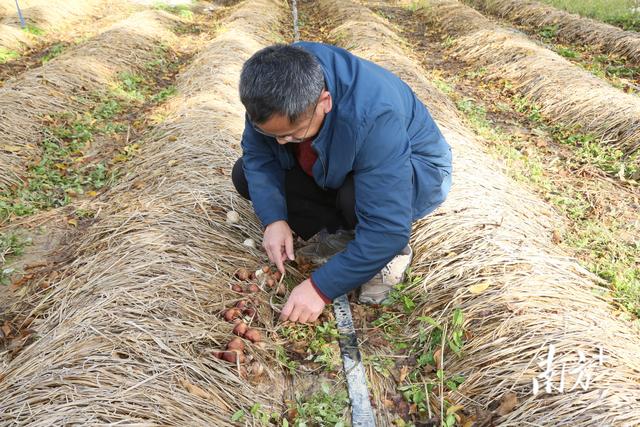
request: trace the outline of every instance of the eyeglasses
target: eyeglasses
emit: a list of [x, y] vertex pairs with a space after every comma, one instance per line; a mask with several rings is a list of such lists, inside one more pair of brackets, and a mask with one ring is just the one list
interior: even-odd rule
[[256, 124], [253, 121], [249, 120], [254, 130], [260, 134], [280, 140], [283, 140], [288, 143], [300, 143], [306, 140], [307, 133], [308, 133], [314, 117], [320, 99], [320, 95], [314, 105], [310, 119], [302, 138], [295, 137], [291, 134], [285, 135], [275, 135], [264, 131]]

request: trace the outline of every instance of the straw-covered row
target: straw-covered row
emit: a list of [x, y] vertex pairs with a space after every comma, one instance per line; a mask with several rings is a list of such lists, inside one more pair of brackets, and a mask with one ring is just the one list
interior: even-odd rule
[[[498, 420], [503, 425], [637, 425], [640, 421], [640, 362], [635, 355], [640, 351], [640, 338], [628, 323], [616, 318], [606, 297], [600, 297], [594, 277], [580, 267], [576, 261], [560, 253], [550, 240], [553, 228], [561, 226], [560, 221], [544, 203], [500, 173], [500, 167], [486, 156], [462, 125], [449, 101], [424, 79], [425, 72], [399, 46], [398, 39], [380, 18], [361, 6], [332, 0], [322, 0], [321, 14], [343, 24], [333, 30], [332, 38], [352, 47], [355, 53], [391, 69], [407, 81], [430, 109], [454, 152], [453, 187], [448, 199], [440, 209], [414, 226], [412, 241], [415, 255], [411, 270], [424, 278], [407, 291], [417, 305], [403, 333], [419, 344], [419, 335], [428, 337], [434, 328], [420, 316], [428, 316], [449, 327], [455, 309], [461, 309], [464, 318], [465, 342], [460, 356], [455, 355], [446, 344], [441, 358], [446, 380], [457, 374], [465, 379], [457, 392], [444, 391], [446, 401], [462, 405], [468, 415], [497, 402], [509, 391], [516, 391], [519, 401], [514, 410]], [[548, 344], [555, 346], [555, 357], [552, 362], [551, 393], [545, 394], [546, 380], [539, 376], [546, 370]], [[584, 367], [583, 385], [590, 376], [587, 392], [575, 384], [580, 366]], [[429, 341], [424, 348], [417, 344], [412, 350], [417, 357], [429, 354]], [[539, 381], [541, 394], [532, 395], [534, 378]], [[558, 390], [564, 363], [565, 381], [563, 393]], [[439, 416], [440, 402], [432, 403]], [[586, 362], [580, 363], [579, 352], [583, 352]], [[600, 348], [604, 359], [600, 365]]]
[[[222, 349], [231, 338], [233, 325], [221, 318], [223, 310], [248, 296], [231, 291], [229, 283], [237, 266], [257, 267], [262, 260], [256, 251], [241, 244], [246, 237], [259, 238], [259, 228], [248, 203], [234, 194], [229, 176], [233, 161], [239, 155], [238, 144], [243, 126], [243, 109], [236, 95], [240, 66], [253, 52], [271, 42], [283, 12], [280, 2], [269, 0], [246, 1], [222, 24], [223, 32], [203, 50], [177, 81], [178, 96], [168, 107], [172, 112], [161, 127], [148, 137], [124, 182], [103, 197], [105, 208], [98, 216], [97, 223], [88, 229], [70, 264], [43, 294], [22, 298], [10, 311], [15, 319], [34, 317], [30, 327], [39, 337], [5, 363], [0, 390], [0, 422], [35, 425], [110, 423], [168, 425], [231, 425], [230, 417], [239, 409], [260, 403], [265, 410], [280, 409], [284, 388], [282, 373], [267, 366], [274, 363], [272, 353], [246, 342], [247, 354], [266, 369], [261, 377], [251, 370], [246, 379], [244, 369], [213, 357], [212, 350]], [[266, 294], [261, 291], [253, 295], [258, 312], [250, 324], [266, 334], [273, 321]], [[237, 224], [226, 224], [226, 212], [232, 208], [239, 212], [242, 220]]]
[[[26, 23], [30, 26], [31, 30], [36, 29], [40, 31], [45, 31], [62, 28], [88, 18], [97, 13], [104, 3], [100, 0], [84, 0], [80, 1], [58, 0], [34, 0], [28, 1], [20, 0], [19, 4]], [[21, 28], [15, 1], [4, 0], [0, 1], [0, 49], [5, 49], [13, 51], [21, 51], [33, 44], [35, 40], [29, 33]]]
[[448, 35], [454, 37], [452, 51], [457, 57], [474, 65], [486, 67], [488, 78], [506, 79], [514, 84], [514, 88], [540, 107], [542, 114], [550, 120], [570, 125], [580, 125], [583, 131], [593, 133], [602, 138], [601, 144], [619, 148], [629, 155], [634, 154], [640, 146], [640, 99], [617, 89], [586, 71], [579, 68], [558, 55], [533, 42], [526, 37], [513, 31], [501, 28], [473, 9], [455, 0], [430, 0], [416, 13]]
[[539, 2], [530, 0], [465, 0], [473, 6], [493, 15], [510, 20], [515, 23], [540, 29], [550, 26], [556, 27], [557, 37], [562, 40], [590, 45], [607, 53], [613, 53], [624, 56], [631, 62], [640, 64], [640, 34], [633, 31], [626, 31], [614, 26], [567, 12]]
[[26, 171], [26, 166], [41, 152], [41, 145], [48, 119], [52, 122], [59, 113], [76, 114], [86, 111], [98, 102], [96, 98], [108, 92], [116, 83], [119, 75], [126, 72], [149, 76], [154, 70], [149, 65], [161, 55], [160, 45], [168, 46], [177, 39], [171, 28], [178, 23], [178, 17], [161, 11], [146, 11], [137, 13], [113, 26], [90, 40], [37, 68], [29, 70], [0, 88], [0, 186], [0, 191], [4, 191], [8, 186], [20, 184], [20, 178]]

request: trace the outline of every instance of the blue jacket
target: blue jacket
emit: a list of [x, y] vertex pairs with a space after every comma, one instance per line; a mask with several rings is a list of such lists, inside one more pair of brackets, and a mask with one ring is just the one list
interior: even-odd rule
[[[319, 156], [312, 169], [315, 182], [323, 188], [339, 189], [350, 172], [354, 174], [356, 216], [358, 220], [355, 239], [345, 249], [311, 274], [314, 284], [331, 299], [358, 287], [369, 280], [408, 244], [413, 220], [423, 217], [443, 202], [451, 185], [451, 150], [425, 107], [406, 84], [392, 73], [373, 63], [357, 57], [343, 49], [319, 43], [300, 42], [295, 44], [315, 55], [323, 68], [327, 90], [332, 94], [333, 105], [312, 145]], [[288, 220], [284, 186], [285, 170], [294, 167], [296, 160], [288, 149], [271, 138], [261, 135], [247, 121], [242, 139], [243, 161], [254, 209], [264, 226], [279, 220]]]

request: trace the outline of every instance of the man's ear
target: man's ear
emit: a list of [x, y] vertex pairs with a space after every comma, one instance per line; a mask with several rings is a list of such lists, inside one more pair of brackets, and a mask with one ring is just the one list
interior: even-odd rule
[[321, 95], [320, 103], [325, 114], [329, 113], [332, 109], [332, 97], [329, 91], [325, 90], [324, 90]]

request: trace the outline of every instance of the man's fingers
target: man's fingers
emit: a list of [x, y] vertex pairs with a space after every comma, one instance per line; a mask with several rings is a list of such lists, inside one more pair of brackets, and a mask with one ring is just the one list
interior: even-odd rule
[[281, 312], [280, 319], [280, 320], [284, 321], [288, 320], [293, 308], [293, 303], [288, 300], [285, 304]]
[[288, 256], [289, 260], [293, 261], [295, 259], [294, 257], [293, 242], [293, 238], [291, 234], [288, 235], [285, 240], [285, 245], [286, 255]]
[[283, 274], [284, 274], [284, 269], [283, 258], [282, 254], [280, 250], [273, 252], [278, 255], [272, 260], [276, 265], [279, 271]]
[[319, 317], [321, 313], [322, 315], [322, 311], [319, 312], [314, 314], [312, 314], [310, 315], [307, 321], [310, 322], [315, 322]]
[[272, 244], [264, 247], [271, 262], [275, 264], [282, 273], [284, 269], [283, 264], [282, 246], [278, 245]]
[[296, 305], [297, 306], [294, 306], [292, 311], [290, 315], [288, 316], [288, 320], [293, 321], [291, 322], [296, 322], [299, 320], [302, 310], [300, 306]]
[[305, 310], [301, 312], [298, 319], [298, 322], [302, 323], [306, 323], [310, 319], [310, 315], [311, 313], [307, 310]]

